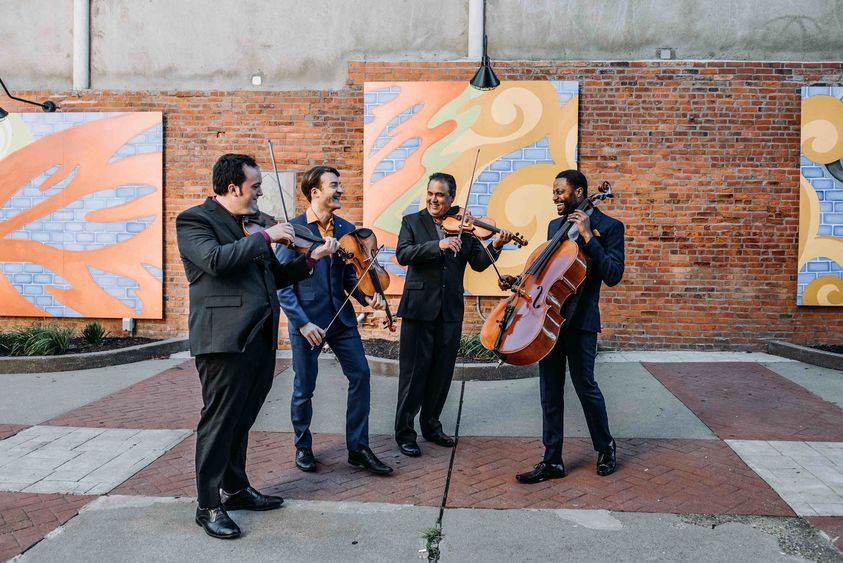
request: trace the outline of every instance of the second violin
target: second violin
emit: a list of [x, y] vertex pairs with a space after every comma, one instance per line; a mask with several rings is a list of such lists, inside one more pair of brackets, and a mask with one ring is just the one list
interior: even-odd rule
[[[494, 220], [490, 218], [476, 218], [469, 214], [464, 216], [463, 209], [459, 206], [452, 208], [451, 212], [442, 220], [441, 224], [445, 233], [452, 236], [460, 234], [460, 231], [471, 234], [481, 240], [486, 240], [501, 232], [501, 229], [497, 227]], [[517, 232], [512, 235], [512, 241], [519, 247], [527, 246], [528, 242]]]

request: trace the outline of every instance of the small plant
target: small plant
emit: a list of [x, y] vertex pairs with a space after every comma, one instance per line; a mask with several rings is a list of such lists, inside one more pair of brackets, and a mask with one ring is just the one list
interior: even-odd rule
[[82, 332], [82, 337], [84, 342], [92, 346], [97, 346], [101, 345], [105, 337], [109, 334], [99, 322], [89, 322], [84, 328]]
[[459, 354], [464, 357], [477, 360], [494, 360], [496, 356], [494, 353], [488, 350], [482, 345], [479, 335], [462, 336], [460, 342]]
[[14, 344], [14, 333], [1, 332], [0, 335], [0, 355], [10, 355], [12, 348]]
[[427, 556], [429, 562], [438, 562], [440, 558], [440, 550], [439, 545], [444, 535], [439, 527], [431, 528], [425, 531], [421, 534], [426, 544], [426, 548], [420, 552], [426, 552]]
[[70, 340], [73, 335], [73, 329], [54, 326], [42, 326], [34, 324], [27, 327], [21, 328], [12, 333], [9, 342], [9, 355], [30, 356], [64, 354], [70, 346]]

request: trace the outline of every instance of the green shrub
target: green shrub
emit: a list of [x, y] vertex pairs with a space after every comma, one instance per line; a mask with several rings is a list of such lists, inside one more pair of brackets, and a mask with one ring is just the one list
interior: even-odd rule
[[88, 344], [92, 346], [97, 346], [101, 345], [105, 337], [109, 334], [99, 322], [89, 322], [84, 328], [82, 332], [82, 339]]
[[0, 335], [0, 355], [10, 355], [14, 341], [14, 335], [11, 333], [2, 332]]
[[459, 354], [464, 357], [477, 360], [494, 360], [496, 357], [494, 353], [488, 350], [482, 345], [479, 335], [462, 336], [460, 342]]
[[54, 326], [43, 326], [34, 324], [27, 327], [19, 328], [5, 338], [3, 344], [9, 355], [24, 356], [53, 355], [65, 353], [70, 345], [70, 340], [73, 334], [73, 329]]

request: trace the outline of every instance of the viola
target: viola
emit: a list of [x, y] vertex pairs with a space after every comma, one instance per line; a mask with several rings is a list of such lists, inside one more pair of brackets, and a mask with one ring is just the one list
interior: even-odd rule
[[389, 287], [390, 279], [389, 275], [378, 261], [376, 257], [379, 251], [378, 243], [374, 232], [368, 228], [359, 228], [339, 238], [340, 250], [344, 252], [343, 259], [345, 263], [354, 267], [358, 278], [357, 288], [369, 298], [379, 294], [384, 300], [387, 319], [385, 323], [391, 333], [395, 331], [394, 322], [384, 290]]
[[[304, 225], [298, 224], [291, 224], [294, 230], [294, 240], [291, 242], [284, 242], [286, 246], [301, 253], [306, 253], [315, 244], [324, 244], [325, 240], [321, 237], [316, 235], [308, 228]], [[270, 215], [259, 210], [257, 213], [244, 217], [243, 222], [244, 231], [249, 234], [253, 234], [264, 230], [278, 223], [276, 219]], [[336, 253], [344, 260], [351, 259], [341, 247]]]
[[[586, 278], [586, 256], [576, 243], [568, 238], [568, 233], [573, 223], [567, 220], [550, 240], [538, 247], [530, 256], [524, 269], [511, 286], [512, 295], [501, 301], [488, 316], [481, 330], [481, 343], [503, 361], [515, 365], [529, 365], [537, 362], [549, 354], [556, 343], [565, 320], [562, 311]], [[584, 211], [613, 196], [610, 184], [604, 181], [596, 193], [583, 200], [577, 208]]]
[[[441, 225], [444, 232], [448, 235], [454, 236], [458, 235], [462, 232], [470, 233], [477, 238], [481, 240], [486, 240], [490, 238], [495, 234], [500, 233], [501, 229], [497, 228], [494, 220], [490, 218], [476, 218], [470, 215], [464, 216], [461, 208], [457, 206], [454, 212], [449, 214], [443, 218]], [[519, 247], [527, 246], [528, 242], [517, 232], [513, 234], [512, 241]]]

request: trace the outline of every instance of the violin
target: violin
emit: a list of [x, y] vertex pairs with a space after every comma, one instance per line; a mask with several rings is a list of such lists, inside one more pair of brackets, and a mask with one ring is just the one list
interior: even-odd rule
[[[441, 225], [444, 232], [448, 235], [456, 236], [463, 232], [469, 233], [481, 240], [486, 240], [490, 238], [495, 234], [500, 233], [501, 229], [497, 228], [494, 220], [490, 218], [476, 218], [470, 215], [465, 216], [464, 222], [463, 217], [462, 208], [457, 206], [451, 210], [455, 213], [450, 213], [442, 219]], [[515, 232], [512, 237], [512, 240], [519, 248], [527, 245], [528, 241], [521, 237], [520, 233]]]
[[385, 323], [391, 333], [395, 331], [393, 318], [384, 291], [389, 287], [390, 279], [389, 275], [378, 261], [376, 257], [379, 251], [378, 243], [374, 232], [368, 228], [359, 228], [341, 237], [338, 241], [340, 246], [339, 250], [344, 252], [343, 260], [347, 264], [354, 267], [358, 278], [357, 288], [369, 298], [379, 294], [384, 300], [387, 319]]
[[[302, 253], [309, 251], [314, 244], [324, 244], [325, 240], [321, 237], [316, 235], [304, 225], [298, 224], [291, 224], [294, 230], [294, 241], [284, 243], [287, 247]], [[253, 234], [264, 230], [278, 223], [276, 219], [270, 215], [259, 210], [256, 214], [245, 216], [243, 220], [243, 230], [249, 234]], [[341, 247], [336, 253], [344, 260], [352, 259]]]
[[[531, 254], [524, 270], [511, 285], [512, 295], [501, 301], [488, 316], [481, 330], [481, 342], [483, 346], [496, 354], [501, 360], [514, 365], [529, 365], [537, 362], [549, 354], [555, 345], [566, 319], [562, 309], [573, 303], [571, 299], [586, 278], [587, 268], [586, 256], [576, 243], [568, 238], [568, 233], [573, 223], [569, 220], [564, 223], [551, 239], [540, 246]], [[596, 193], [583, 200], [577, 208], [583, 211], [597, 205], [600, 201], [614, 197], [609, 183], [604, 181]]]

